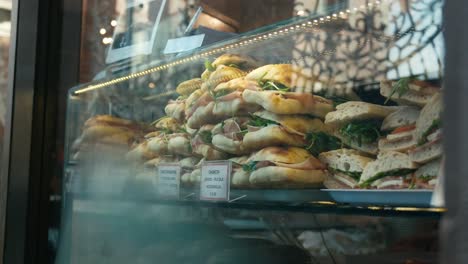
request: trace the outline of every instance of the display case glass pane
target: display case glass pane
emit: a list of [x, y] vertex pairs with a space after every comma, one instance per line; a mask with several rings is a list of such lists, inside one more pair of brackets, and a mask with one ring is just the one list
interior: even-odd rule
[[[196, 255], [174, 256], [174, 262], [204, 254], [199, 263], [225, 263], [250, 257], [245, 245], [258, 242], [258, 257], [270, 254], [264, 261], [287, 256], [304, 257], [310, 261], [356, 261], [362, 257], [370, 261], [397, 255], [403, 261], [434, 261], [437, 251], [433, 243], [437, 238], [438, 218], [445, 208], [433, 197], [440, 193], [442, 172], [442, 92], [444, 47], [442, 16], [443, 0], [416, 1], [319, 0], [313, 1], [162, 1], [105, 1], [87, 0], [83, 6], [79, 74], [75, 86], [68, 91], [67, 101], [63, 183], [64, 219], [68, 258], [74, 263], [89, 262], [97, 256], [135, 259], [138, 250], [148, 246], [148, 258], [140, 255], [141, 263], [151, 263], [152, 259], [170, 254], [181, 235], [171, 231], [157, 243], [146, 236], [147, 218], [164, 226], [165, 218], [154, 217], [168, 213], [170, 219], [188, 218], [188, 237], [204, 240], [201, 246], [183, 247]], [[103, 237], [116, 235], [113, 224], [126, 231], [131, 239], [120, 244], [105, 242], [97, 248], [91, 242]], [[221, 237], [227, 239], [222, 251], [205, 253]], [[197, 223], [208, 229], [201, 239]], [[176, 225], [169, 220], [172, 229], [186, 233]], [[89, 225], [97, 230], [86, 234]], [[158, 227], [151, 234], [163, 232]], [[420, 216], [409, 221], [408, 216]]]

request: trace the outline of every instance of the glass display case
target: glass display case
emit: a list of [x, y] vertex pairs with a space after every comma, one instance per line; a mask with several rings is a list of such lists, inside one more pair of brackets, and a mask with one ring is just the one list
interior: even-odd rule
[[439, 263], [441, 219], [447, 212], [445, 200], [447, 161], [446, 117], [445, 58], [446, 50], [444, 0], [383, 0], [245, 1], [181, 0], [109, 1], [85, 0], [78, 6], [65, 0], [59, 62], [57, 68], [57, 94], [53, 95], [55, 114], [53, 121], [56, 133], [50, 136], [54, 150], [53, 165], [42, 159], [49, 176], [47, 182], [49, 206], [47, 225], [49, 263], [431, 263]]

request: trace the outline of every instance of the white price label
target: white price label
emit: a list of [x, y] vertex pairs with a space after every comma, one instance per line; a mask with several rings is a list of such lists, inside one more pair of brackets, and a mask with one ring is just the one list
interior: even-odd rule
[[223, 201], [229, 200], [230, 184], [231, 165], [231, 161], [207, 161], [202, 164], [202, 168], [200, 188], [200, 200]]
[[157, 168], [158, 174], [158, 192], [159, 196], [167, 198], [173, 198], [178, 199], [180, 194], [180, 175], [181, 169], [180, 165], [176, 164], [166, 164], [160, 163]]

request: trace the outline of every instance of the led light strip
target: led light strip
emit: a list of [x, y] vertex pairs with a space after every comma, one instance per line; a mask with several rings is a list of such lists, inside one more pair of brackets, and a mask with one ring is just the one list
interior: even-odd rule
[[[134, 73], [108, 81], [97, 84], [91, 85], [85, 88], [75, 91], [74, 94], [79, 94], [94, 90], [140, 77], [156, 72], [167, 69], [174, 66], [201, 59], [223, 52], [229, 51], [229, 50], [259, 42], [269, 39], [289, 34], [302, 29], [311, 27], [328, 22], [329, 21], [340, 18], [345, 19], [347, 14], [354, 13], [367, 8], [364, 4], [357, 8], [353, 8], [353, 10], [347, 9], [334, 14], [315, 19], [275, 31], [266, 33], [261, 35], [219, 48], [197, 54], [187, 58], [181, 59], [159, 66], [146, 70]], [[378, 5], [382, 2], [378, 0], [373, 3], [368, 3], [368, 7], [370, 8], [375, 5]]]

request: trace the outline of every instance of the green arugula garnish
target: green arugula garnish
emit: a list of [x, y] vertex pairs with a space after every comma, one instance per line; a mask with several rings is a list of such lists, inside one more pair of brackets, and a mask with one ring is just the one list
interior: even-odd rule
[[378, 120], [367, 120], [363, 121], [356, 121], [349, 123], [340, 129], [340, 133], [350, 142], [356, 142], [360, 147], [364, 143], [371, 143], [375, 142], [381, 136], [380, 131], [381, 124], [382, 122]]
[[207, 70], [212, 72], [216, 70], [216, 69], [209, 60], [205, 60], [204, 64], [206, 69], [207, 69]]
[[422, 179], [421, 180], [426, 182], [431, 180], [435, 178], [437, 176], [426, 175], [425, 175], [418, 176], [418, 179]]
[[341, 170], [333, 168], [330, 168], [329, 166], [329, 170], [342, 173], [347, 175], [351, 177], [357, 181], [359, 181], [359, 180], [361, 176], [362, 172], [348, 171]]
[[405, 77], [407, 78], [402, 78], [395, 83], [393, 84], [391, 93], [390, 94], [385, 101], [384, 104], [387, 104], [389, 100], [391, 100], [392, 97], [395, 93], [398, 94], [398, 99], [409, 91], [409, 84], [413, 79], [413, 77]]
[[263, 127], [267, 126], [271, 124], [275, 124], [275, 125], [279, 124], [277, 122], [266, 119], [253, 115], [252, 114], [250, 120], [247, 124], [256, 127]]
[[258, 162], [259, 161], [251, 161], [247, 163], [242, 166], [243, 170], [246, 172], [252, 172], [256, 170], [256, 166]]
[[261, 86], [263, 90], [276, 90], [282, 92], [289, 92], [290, 90], [290, 88], [280, 83], [271, 81], [262, 81], [261, 83], [260, 81], [260, 86]]
[[208, 143], [206, 144], [211, 144], [212, 142], [212, 135], [211, 131], [206, 130], [204, 131], [199, 132], [199, 135], [203, 142]]
[[322, 132], [311, 132], [306, 134], [306, 139], [309, 144], [306, 148], [309, 152], [315, 156], [316, 156], [321, 153], [324, 152], [341, 148], [342, 145], [340, 140], [337, 138], [326, 133]]
[[434, 132], [442, 126], [442, 121], [439, 119], [435, 119], [437, 120], [433, 120], [433, 121], [429, 128], [424, 132], [421, 138], [418, 142], [418, 145], [422, 145], [426, 143], [427, 141], [427, 136], [428, 136]]
[[394, 169], [396, 170], [392, 170], [384, 172], [379, 173], [365, 181], [361, 184], [361, 187], [369, 187], [374, 181], [390, 176], [404, 176], [408, 174], [412, 173], [416, 170], [414, 169]]

